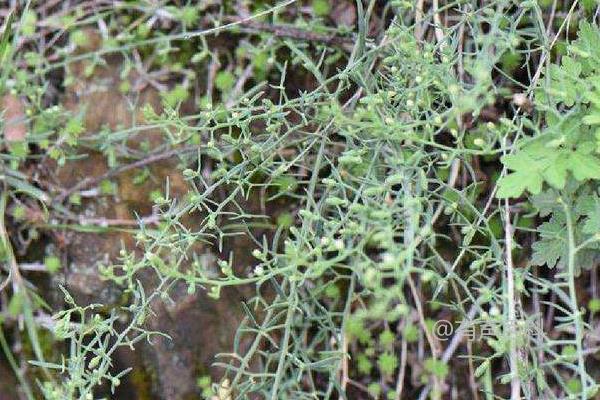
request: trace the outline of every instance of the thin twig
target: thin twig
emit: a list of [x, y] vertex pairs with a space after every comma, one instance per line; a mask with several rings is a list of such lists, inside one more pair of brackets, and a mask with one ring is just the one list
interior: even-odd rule
[[5, 187], [0, 200], [0, 238], [3, 243], [4, 250], [7, 254], [8, 266], [9, 274], [7, 280], [0, 285], [0, 292], [7, 286], [9, 282], [12, 282], [13, 292], [16, 293], [24, 289], [24, 284], [17, 261], [12, 250], [12, 245], [11, 245], [5, 223], [5, 211], [8, 193], [7, 188]]
[[206, 97], [212, 104], [212, 99], [213, 95], [215, 78], [220, 67], [219, 57], [218, 53], [218, 49], [217, 49], [211, 59], [208, 70], [207, 79]]
[[252, 63], [249, 63], [244, 70], [238, 79], [235, 85], [230, 94], [228, 99], [225, 104], [225, 107], [228, 109], [235, 105], [243, 91], [244, 86], [246, 82], [251, 76], [253, 71], [253, 67]]
[[[443, 353], [441, 359], [445, 363], [447, 363], [456, 351], [464, 336], [469, 330], [467, 329], [469, 324], [471, 324], [480, 308], [479, 302], [471, 305], [469, 310], [457, 329], [455, 330], [455, 334]], [[428, 384], [421, 392], [417, 400], [425, 400], [431, 390], [432, 385]], [[487, 282], [486, 287], [489, 288], [494, 284], [496, 277], [494, 276]]]
[[514, 281], [514, 266], [512, 256], [512, 249], [513, 245], [512, 234], [512, 228], [510, 220], [510, 209], [508, 199], [504, 201], [505, 219], [504, 223], [505, 241], [506, 273], [507, 290], [508, 326], [504, 328], [509, 330], [506, 333], [510, 336], [509, 347], [509, 363], [511, 375], [511, 400], [517, 400], [520, 398], [521, 386], [518, 369], [518, 354], [515, 334], [516, 324], [515, 290]]
[[279, 24], [271, 24], [260, 22], [246, 18], [240, 20], [239, 17], [225, 17], [225, 21], [233, 23], [239, 23], [241, 31], [254, 32], [264, 32], [273, 34], [274, 36], [310, 42], [315, 42], [333, 46], [337, 46], [346, 49], [351, 49], [357, 39], [354, 38], [335, 34], [327, 35], [320, 34], [310, 31], [287, 25]]
[[437, 359], [438, 357], [438, 347], [437, 342], [427, 326], [420, 297], [412, 277], [408, 273], [407, 277], [407, 281], [409, 285], [417, 311], [417, 314], [419, 318], [419, 323], [424, 332], [432, 353], [432, 356]]
[[401, 348], [400, 363], [399, 372], [397, 378], [395, 392], [395, 400], [399, 400], [402, 398], [402, 394], [404, 385], [404, 380], [406, 371], [407, 355], [407, 342], [403, 334], [401, 342]]
[[442, 29], [443, 24], [441, 18], [439, 14], [439, 0], [434, 0], [432, 5], [433, 9], [433, 17], [435, 26], [434, 27], [434, 31], [436, 39], [442, 49], [444, 46], [444, 33]]
[[422, 40], [424, 34], [424, 30], [422, 25], [423, 17], [424, 0], [418, 0], [415, 11], [415, 37], [418, 41]]
[[542, 54], [541, 58], [536, 71], [531, 81], [529, 96], [531, 99], [534, 93], [533, 89], [534, 89], [541, 75], [543, 68], [544, 64], [548, 58], [551, 51], [559, 37], [562, 31], [570, 20], [570, 18], [575, 9], [577, 5], [579, 0], [575, 0], [572, 5], [568, 12], [567, 16], [562, 23], [560, 27], [552, 41], [547, 51]]
[[[347, 319], [351, 312], [351, 306], [354, 294], [355, 286], [355, 281], [356, 279], [354, 273], [351, 276], [344, 313], [344, 321], [342, 325], [342, 346], [341, 344], [342, 354], [341, 377], [340, 381], [341, 392], [344, 394], [349, 380], [348, 351], [348, 337], [345, 332], [345, 326]], [[340, 393], [340, 399], [343, 399], [342, 395]]]
[[565, 214], [567, 229], [568, 244], [567, 279], [571, 312], [575, 331], [574, 336], [575, 344], [577, 352], [577, 367], [581, 385], [581, 399], [588, 399], [588, 388], [587, 375], [585, 363], [585, 358], [583, 353], [584, 349], [584, 326], [582, 317], [582, 313], [578, 305], [577, 298], [577, 290], [575, 282], [576, 266], [576, 243], [573, 219], [568, 205], [562, 200], [560, 200]]

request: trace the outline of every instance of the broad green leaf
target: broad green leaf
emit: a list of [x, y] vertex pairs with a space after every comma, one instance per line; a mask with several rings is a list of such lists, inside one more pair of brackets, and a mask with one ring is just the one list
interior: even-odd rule
[[566, 182], [567, 173], [569, 158], [564, 155], [559, 153], [554, 162], [550, 163], [548, 167], [543, 171], [542, 175], [545, 181], [554, 187], [559, 189], [564, 187]]
[[549, 221], [542, 224], [539, 228], [541, 239], [532, 245], [533, 252], [531, 262], [534, 265], [546, 265], [551, 268], [554, 268], [562, 257], [567, 253], [566, 228], [564, 215], [556, 211]]
[[584, 196], [584, 200], [586, 200], [581, 208], [584, 208], [582, 213], [585, 217], [581, 230], [583, 234], [594, 235], [600, 233], [600, 199], [597, 195], [595, 196]]
[[557, 209], [559, 195], [557, 191], [551, 189], [543, 192], [537, 195], [531, 196], [530, 200], [532, 204], [538, 211], [539, 217], [545, 217], [549, 215]]
[[541, 191], [542, 183], [542, 179], [540, 175], [534, 172], [529, 173], [525, 172], [516, 172], [507, 175], [498, 180], [497, 198], [513, 198], [521, 196], [525, 190], [528, 190], [535, 195]]
[[600, 179], [600, 162], [597, 158], [592, 155], [588, 154], [584, 154], [581, 152], [577, 151], [570, 154], [569, 165], [570, 169], [577, 180], [594, 179]]

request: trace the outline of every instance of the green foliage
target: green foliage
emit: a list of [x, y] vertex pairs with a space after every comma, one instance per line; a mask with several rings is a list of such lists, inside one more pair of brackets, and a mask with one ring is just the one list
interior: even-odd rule
[[[583, 19], [593, 11], [589, 1], [569, 12], [560, 3], [554, 14], [569, 28], [580, 17], [577, 40], [562, 43], [565, 33], [546, 28], [548, 2], [491, 2], [441, 3], [439, 14], [428, 1], [420, 11], [410, 2], [334, 2], [315, 0], [305, 4], [260, 2], [240, 3], [256, 16], [230, 25], [239, 3], [167, 3], [151, 8], [128, 2], [102, 13], [81, 8], [44, 20], [36, 8], [22, 13], [19, 28], [24, 41], [6, 82], [27, 104], [28, 139], [5, 144], [2, 162], [2, 264], [18, 266], [25, 258], [12, 246], [27, 246], [38, 229], [51, 235], [66, 231], [131, 235], [136, 244], [98, 267], [102, 277], [123, 290], [125, 305], [77, 305], [66, 291], [66, 307], [56, 312], [50, 330], [63, 353], [48, 360], [36, 349], [32, 364], [40, 368], [39, 390], [46, 399], [93, 399], [101, 385], [114, 392], [127, 370], [115, 371], [114, 351], [158, 334], [147, 330], [154, 302], [167, 302], [179, 283], [189, 297], [205, 291], [209, 301], [224, 301], [234, 287], [244, 287], [243, 313], [232, 348], [219, 354], [210, 374], [224, 374], [219, 384], [204, 375], [195, 383], [204, 398], [337, 398], [358, 389], [362, 395], [383, 398], [444, 398], [446, 388], [464, 379], [464, 356], [479, 364], [471, 378], [492, 398], [508, 391], [496, 385], [509, 384], [515, 357], [523, 398], [590, 397], [597, 388], [584, 347], [600, 307], [595, 298], [589, 302], [590, 320], [583, 320], [575, 279], [585, 280], [598, 261], [600, 235], [600, 49], [600, 30]], [[122, 63], [114, 79], [107, 79], [122, 98], [132, 125], [109, 124], [93, 130], [85, 126], [94, 109], [71, 111], [52, 104], [50, 85], [60, 69], [66, 76], [59, 88], [76, 98], [92, 88], [117, 57]], [[29, 342], [38, 343], [35, 317], [45, 304], [28, 280], [11, 275], [6, 317], [26, 327]], [[68, 171], [88, 155], [99, 156], [106, 171], [68, 190], [54, 184], [55, 171], [40, 178], [40, 172], [58, 165]], [[437, 325], [445, 320], [490, 328], [480, 343], [448, 342], [435, 337]], [[132, 220], [95, 218], [94, 210], [120, 207], [127, 203], [143, 203], [151, 214]], [[58, 280], [63, 269], [60, 246], [47, 246], [39, 260]], [[51, 57], [30, 42], [47, 30], [58, 36]], [[12, 13], [0, 43], [2, 60], [12, 57]], [[163, 107], [141, 106], [145, 88], [158, 91]], [[556, 315], [535, 335], [528, 330], [548, 308]], [[345, 13], [357, 22], [345, 31], [336, 28], [334, 18]], [[558, 64], [554, 62], [558, 46], [566, 49]], [[466, 388], [452, 386], [459, 396], [470, 396]], [[99, 45], [89, 32], [99, 25]], [[534, 75], [539, 60], [544, 60], [539, 77]], [[558, 43], [548, 40], [544, 32], [552, 32]], [[239, 236], [251, 244], [239, 249]], [[131, 185], [141, 193], [122, 193]], [[24, 392], [33, 390], [23, 377]], [[13, 353], [3, 346], [7, 360]]]
[[[11, 38], [13, 30], [13, 24], [15, 16], [16, 15], [11, 11], [5, 20], [2, 33], [0, 37], [0, 63], [6, 68], [12, 49], [11, 48]], [[0, 88], [3, 92], [5, 88], [5, 83], [3, 79], [0, 83]]]
[[215, 84], [216, 88], [223, 92], [227, 92], [232, 88], [235, 83], [235, 78], [233, 74], [229, 71], [220, 71], [215, 78]]
[[588, 308], [591, 313], [595, 313], [599, 311], [600, 311], [600, 299], [594, 298], [595, 299], [591, 299], [588, 303]]
[[61, 267], [61, 263], [60, 259], [56, 256], [49, 256], [44, 259], [44, 264], [47, 269], [50, 273], [55, 273], [59, 271]]
[[[547, 125], [540, 135], [530, 140], [515, 154], [507, 155], [502, 158], [504, 165], [513, 172], [500, 179], [498, 183], [498, 197], [503, 198], [519, 197], [526, 191], [532, 194], [539, 194], [544, 183], [556, 189], [563, 189], [570, 175], [578, 181], [596, 180], [600, 179], [600, 158], [598, 154], [597, 137], [593, 127], [600, 124], [600, 87], [595, 76], [600, 67], [598, 46], [594, 45], [600, 38], [600, 32], [598, 28], [586, 22], [581, 22], [577, 38], [568, 48], [569, 55], [562, 58], [560, 67], [553, 64], [547, 69], [548, 87], [536, 92], [536, 101], [544, 107]], [[557, 107], [562, 104], [570, 109], [561, 112]]]
[[189, 95], [187, 89], [181, 85], [177, 85], [171, 90], [167, 92], [162, 94], [164, 104], [168, 107], [174, 108], [179, 104], [187, 99]]
[[198, 7], [192, 6], [187, 6], [178, 10], [178, 15], [182, 22], [185, 27], [192, 27], [198, 22], [199, 12]]
[[32, 10], [27, 10], [23, 15], [21, 20], [23, 25], [21, 28], [21, 33], [25, 36], [31, 36], [35, 33], [36, 29], [36, 25], [38, 21], [37, 14]]
[[445, 378], [449, 372], [448, 365], [441, 361], [432, 358], [428, 358], [430, 359], [425, 360], [424, 365], [426, 371], [431, 374], [441, 379]]
[[392, 332], [388, 330], [384, 330], [379, 336], [379, 341], [382, 347], [389, 347], [393, 345], [395, 340], [395, 336]]
[[318, 16], [325, 16], [329, 14], [330, 10], [330, 5], [328, 1], [326, 0], [312, 0], [312, 4], [313, 12]]
[[411, 324], [407, 324], [404, 328], [403, 333], [404, 338], [409, 342], [416, 342], [418, 339], [419, 331], [417, 327], [415, 325]]
[[86, 33], [82, 30], [75, 30], [70, 33], [70, 40], [73, 44], [77, 46], [82, 47], [88, 44], [89, 40], [89, 39]]
[[395, 355], [388, 353], [384, 353], [379, 356], [377, 363], [380, 370], [383, 374], [389, 375], [393, 373], [397, 367], [398, 361]]
[[[513, 197], [519, 197], [526, 189], [532, 194], [539, 194], [543, 183], [548, 183], [552, 188], [563, 189], [567, 181], [568, 172], [577, 180], [582, 181], [600, 178], [600, 159], [593, 154], [595, 144], [567, 126], [561, 126], [560, 130], [562, 134], [558, 139], [553, 135], [545, 135], [542, 140], [537, 140], [520, 150], [517, 154], [504, 156], [502, 160], [505, 166], [514, 171], [501, 179], [499, 183], [498, 197], [502, 198]], [[581, 120], [581, 115], [575, 115], [572, 120]]]

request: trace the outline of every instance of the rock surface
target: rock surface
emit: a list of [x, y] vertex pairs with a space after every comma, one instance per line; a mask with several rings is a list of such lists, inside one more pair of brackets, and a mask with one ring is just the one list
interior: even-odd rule
[[[158, 399], [175, 400], [199, 397], [196, 379], [208, 371], [216, 353], [230, 351], [235, 328], [240, 319], [239, 295], [232, 289], [218, 301], [209, 298], [201, 291], [189, 296], [186, 285], [176, 285], [171, 296], [174, 302], [166, 304], [158, 303], [154, 305], [154, 315], [148, 319], [148, 329], [162, 332], [170, 336], [172, 340], [155, 337], [151, 344], [141, 342], [134, 353], [124, 350], [119, 353], [118, 366], [134, 368], [114, 398]], [[128, 98], [118, 90], [121, 66], [120, 59], [112, 59], [106, 66], [97, 66], [91, 76], [85, 75], [86, 61], [78, 62], [68, 67], [75, 83], [68, 88], [63, 104], [74, 113], [85, 110], [85, 135], [92, 135], [104, 127], [113, 129], [130, 127], [135, 123], [143, 123], [142, 111], [144, 104], [149, 104], [158, 112], [160, 108], [160, 97], [156, 90], [148, 87], [140, 92], [134, 112]], [[69, 263], [65, 274], [67, 287], [78, 301], [86, 303], [119, 304], [119, 289], [99, 277], [98, 265], [115, 261], [121, 248], [136, 250], [132, 236], [114, 231], [103, 233], [85, 233], [69, 231], [65, 249]], [[139, 170], [127, 171], [113, 180], [117, 188], [115, 196], [99, 196], [83, 199], [81, 206], [88, 217], [96, 219], [119, 220], [134, 220], [136, 215], [143, 216], [151, 212], [153, 205], [147, 195], [155, 190], [162, 190], [168, 178], [171, 198], [182, 197], [187, 191], [187, 185], [176, 167], [176, 160], [168, 160], [155, 163], [148, 167], [150, 178], [141, 184], [135, 185], [132, 180]], [[60, 186], [68, 188], [85, 178], [102, 176], [108, 169], [107, 161], [102, 154], [90, 153], [78, 160], [68, 161], [64, 167], [55, 169]], [[142, 142], [150, 145], [150, 152], [162, 144], [162, 133], [155, 130], [145, 130], [129, 139], [127, 145], [133, 149], [142, 148]], [[89, 32], [91, 46], [97, 46], [99, 38], [95, 32]], [[141, 278], [151, 286], [151, 277]]]

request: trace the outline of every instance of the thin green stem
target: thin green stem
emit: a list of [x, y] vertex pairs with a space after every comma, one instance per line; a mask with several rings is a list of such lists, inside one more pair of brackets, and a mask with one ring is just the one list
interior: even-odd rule
[[570, 306], [574, 323], [575, 333], [575, 343], [577, 352], [578, 372], [582, 388], [581, 399], [586, 400], [588, 391], [587, 376], [585, 364], [583, 344], [584, 329], [581, 312], [579, 309], [577, 298], [577, 291], [575, 283], [576, 265], [576, 253], [577, 247], [576, 243], [572, 217], [570, 208], [563, 199], [560, 199], [565, 214], [568, 239], [568, 252], [567, 269]]

